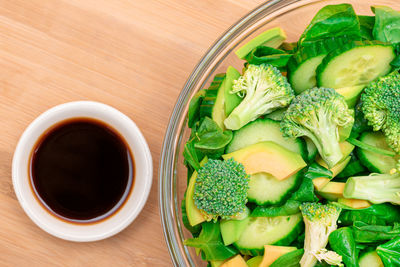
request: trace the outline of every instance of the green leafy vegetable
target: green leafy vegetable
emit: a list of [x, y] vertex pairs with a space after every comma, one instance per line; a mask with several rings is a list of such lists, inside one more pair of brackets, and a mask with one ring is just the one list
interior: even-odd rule
[[270, 265], [270, 267], [283, 267], [281, 266], [290, 267], [299, 267], [300, 265], [300, 260], [304, 252], [304, 249], [297, 249], [297, 250], [287, 253], [281, 256]]
[[400, 12], [396, 11], [389, 7], [385, 6], [374, 6], [370, 8], [375, 14], [375, 22], [373, 30], [373, 35], [376, 39], [384, 42], [388, 42], [395, 43], [400, 42]]
[[259, 46], [251, 51], [245, 58], [249, 64], [259, 65], [260, 64], [269, 64], [275, 67], [280, 68], [284, 67], [287, 65], [288, 61], [292, 56], [293, 55], [289, 54], [282, 50], [273, 48], [271, 47], [263, 46]]
[[313, 162], [309, 167], [306, 173], [305, 172], [305, 177], [306, 177], [312, 180], [312, 179], [324, 177], [331, 179], [333, 174], [332, 171], [329, 170], [325, 168], [318, 164], [319, 163]]
[[394, 223], [394, 226], [371, 225], [359, 221], [355, 221], [353, 227], [354, 235], [356, 242], [363, 243], [373, 243], [377, 242], [391, 239], [395, 237], [400, 236], [400, 223]]
[[400, 221], [400, 209], [397, 208], [390, 204], [376, 204], [364, 209], [353, 209], [346, 207], [342, 207], [343, 210], [339, 218], [340, 224], [345, 225], [352, 225], [356, 221], [360, 221], [368, 224], [375, 225], [389, 225], [394, 223]]
[[337, 38], [345, 35], [350, 40], [361, 40], [360, 25], [353, 8], [350, 4], [339, 4], [337, 5], [328, 5], [319, 10], [301, 36], [299, 42], [303, 46], [315, 42], [330, 38]]
[[211, 222], [206, 222], [202, 224], [202, 230], [200, 234], [197, 238], [188, 239], [184, 241], [184, 245], [193, 247], [201, 249], [202, 253], [204, 253], [204, 258], [209, 261], [214, 260], [224, 260], [234, 256], [238, 253], [236, 249], [230, 246], [225, 246], [222, 239], [220, 232], [220, 227], [218, 222], [215, 223]]
[[400, 266], [400, 236], [399, 236], [395, 238], [386, 243], [379, 246], [378, 246], [376, 250], [382, 261], [385, 267], [393, 267]]
[[365, 16], [359, 15], [358, 18], [360, 26], [360, 31], [362, 39], [367, 40], [374, 40], [374, 38], [372, 32], [374, 27], [375, 21], [375, 17], [373, 16]]
[[353, 232], [351, 228], [347, 227], [342, 227], [332, 232], [329, 236], [329, 243], [332, 249], [337, 253], [342, 256], [343, 261], [346, 267], [358, 267], [358, 257], [356, 249], [356, 244], [353, 236]]
[[205, 95], [206, 90], [200, 90], [200, 91], [196, 93], [190, 101], [189, 105], [188, 114], [188, 124], [189, 128], [192, 128], [196, 122], [200, 119], [199, 112], [200, 106], [203, 99]]

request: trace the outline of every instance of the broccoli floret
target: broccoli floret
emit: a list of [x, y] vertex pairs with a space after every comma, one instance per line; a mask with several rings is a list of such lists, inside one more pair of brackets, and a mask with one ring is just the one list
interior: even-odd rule
[[324, 260], [332, 265], [341, 265], [341, 256], [332, 251], [325, 250], [325, 248], [328, 242], [329, 235], [335, 230], [337, 229], [337, 220], [342, 209], [332, 204], [323, 205], [319, 203], [303, 203], [300, 207], [305, 224], [305, 232], [304, 253], [299, 264], [303, 267], [311, 267], [315, 265], [317, 260], [320, 261]]
[[294, 138], [304, 136], [309, 137], [316, 146], [321, 156], [330, 168], [341, 160], [343, 156], [339, 146], [339, 140], [338, 127], [341, 126], [343, 127], [350, 126], [354, 123], [353, 112], [347, 105], [343, 96], [342, 96], [333, 89], [327, 88], [314, 88], [306, 91], [296, 97], [290, 105], [281, 123], [281, 130], [285, 137], [290, 137]]
[[372, 126], [374, 131], [382, 130], [385, 135], [388, 144], [395, 152], [400, 153], [400, 75], [397, 70], [390, 74], [375, 81], [370, 83], [365, 89], [361, 96], [362, 110], [366, 119], [368, 120], [368, 124]]
[[278, 108], [288, 106], [294, 97], [294, 92], [287, 80], [280, 72], [277, 68], [267, 64], [255, 65], [249, 64], [243, 75], [237, 80], [235, 80], [231, 93], [236, 93], [245, 98], [242, 101], [225, 120], [224, 123], [227, 129], [236, 130], [238, 129], [262, 115], [270, 113]]
[[245, 211], [246, 207], [249, 177], [246, 173], [243, 165], [232, 158], [224, 161], [211, 159], [202, 167], [198, 170], [198, 174], [195, 185], [194, 198], [195, 204], [204, 214], [207, 220], [217, 220], [218, 216], [224, 219], [228, 219]]
[[376, 204], [387, 202], [390, 202], [394, 204], [400, 205], [400, 174], [397, 172], [393, 174], [372, 174], [368, 176], [350, 177], [346, 182], [343, 195], [347, 198], [364, 199]]

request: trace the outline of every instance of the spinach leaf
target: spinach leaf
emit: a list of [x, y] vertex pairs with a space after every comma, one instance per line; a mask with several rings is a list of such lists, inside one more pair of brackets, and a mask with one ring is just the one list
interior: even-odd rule
[[381, 204], [376, 204], [364, 209], [354, 209], [344, 206], [339, 218], [340, 225], [346, 225], [351, 226], [356, 221], [360, 221], [368, 224], [375, 225], [389, 225], [400, 221], [400, 209], [392, 205], [387, 203]]
[[332, 232], [329, 236], [329, 243], [332, 249], [337, 253], [342, 256], [342, 259], [346, 267], [358, 267], [358, 257], [356, 248], [356, 244], [353, 235], [353, 230], [349, 227], [342, 227]]
[[224, 149], [227, 144], [231, 141], [233, 135], [232, 131], [226, 130], [228, 131], [223, 131], [211, 118], [205, 117], [200, 124], [200, 125], [195, 134], [194, 143], [194, 147], [205, 155], [206, 155], [210, 158], [218, 158], [224, 153]]
[[382, 261], [385, 267], [391, 267], [400, 266], [400, 236], [399, 236], [395, 238], [386, 243], [379, 246], [378, 246], [376, 250]]
[[202, 225], [202, 230], [199, 236], [195, 238], [188, 239], [184, 241], [184, 245], [193, 247], [201, 249], [204, 256], [204, 260], [210, 261], [211, 260], [224, 260], [238, 254], [238, 251], [234, 247], [230, 246], [225, 246], [221, 238], [219, 222], [214, 223], [212, 222], [205, 222], [200, 225]]
[[362, 39], [367, 40], [374, 40], [374, 38], [372, 32], [374, 27], [375, 21], [375, 17], [373, 16], [364, 16], [361, 15], [357, 16], [360, 26], [360, 31]]
[[206, 91], [203, 89], [196, 93], [190, 101], [189, 105], [188, 114], [188, 127], [191, 128], [194, 126], [194, 125], [200, 118], [199, 112], [201, 103], [204, 98], [205, 94]]
[[297, 249], [297, 250], [287, 253], [281, 256], [273, 262], [270, 266], [271, 267], [283, 267], [281, 266], [290, 267], [299, 267], [300, 265], [300, 261], [304, 253], [304, 249]]
[[301, 36], [299, 42], [303, 46], [325, 39], [341, 37], [346, 36], [348, 40], [361, 40], [360, 25], [353, 8], [350, 4], [339, 4], [337, 5], [328, 5], [319, 10]]
[[[195, 139], [192, 138], [192, 139], [187, 142], [184, 147], [183, 154], [183, 156], [185, 160], [185, 165], [192, 168], [192, 169], [197, 170], [200, 168], [200, 163], [199, 159], [201, 156], [199, 158], [199, 153], [196, 150], [194, 146]], [[188, 172], [189, 177], [191, 176]]]
[[298, 190], [292, 194], [292, 195], [283, 205], [279, 206], [256, 206], [251, 215], [253, 217], [262, 217], [266, 216], [270, 217], [281, 216], [286, 216], [295, 214], [301, 211], [299, 208], [302, 202], [314, 202], [319, 200], [314, 193], [314, 187], [311, 179], [304, 177], [302, 182]]
[[387, 42], [395, 43], [400, 42], [400, 12], [396, 11], [389, 7], [383, 6], [374, 6], [370, 8], [375, 14], [375, 22], [373, 30], [373, 35], [375, 39], [380, 41]]
[[324, 177], [331, 179], [333, 174], [332, 171], [329, 170], [325, 168], [318, 164], [319, 163], [313, 162], [309, 167], [306, 173], [305, 172], [305, 177], [312, 180], [313, 179], [317, 178]]
[[285, 67], [292, 56], [292, 55], [285, 52], [285, 51], [266, 46], [258, 46], [249, 53], [245, 58], [249, 64], [253, 64], [257, 65], [264, 64], [269, 64], [279, 68]]
[[355, 221], [353, 227], [354, 235], [356, 242], [363, 243], [373, 243], [377, 242], [391, 239], [395, 237], [400, 236], [400, 224], [396, 223], [392, 226], [370, 225], [359, 221]]

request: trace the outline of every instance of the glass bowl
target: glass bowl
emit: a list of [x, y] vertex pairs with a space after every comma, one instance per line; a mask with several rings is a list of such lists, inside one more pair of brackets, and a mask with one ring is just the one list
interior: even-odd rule
[[[181, 203], [187, 183], [187, 177], [182, 155], [183, 147], [190, 133], [186, 118], [189, 101], [198, 90], [206, 88], [213, 76], [217, 73], [225, 72], [228, 66], [231, 65], [240, 70], [243, 66], [243, 61], [238, 59], [234, 52], [237, 48], [267, 29], [278, 26], [282, 27], [287, 34], [289, 42], [296, 41], [319, 9], [328, 4], [339, 4], [343, 1], [323, 0], [271, 0], [261, 5], [241, 19], [224, 33], [220, 39], [215, 42], [193, 70], [181, 92], [171, 115], [164, 141], [160, 162], [159, 173], [159, 190], [160, 212], [165, 237], [172, 261], [175, 266], [206, 266], [206, 262], [202, 261], [200, 257], [196, 256], [194, 249], [183, 246], [183, 239], [191, 237], [190, 233], [185, 229], [181, 220]], [[388, 5], [395, 9], [400, 10], [400, 2], [396, 0], [347, 0], [346, 3], [352, 4], [357, 14], [371, 15], [370, 5]]]

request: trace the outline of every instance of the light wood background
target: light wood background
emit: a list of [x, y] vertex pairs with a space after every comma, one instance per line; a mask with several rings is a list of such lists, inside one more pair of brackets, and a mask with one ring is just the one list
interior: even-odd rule
[[[171, 266], [171, 261], [163, 238], [158, 208], [157, 175], [159, 157], [163, 138], [169, 116], [179, 92], [192, 69], [211, 44], [232, 24], [263, 1], [259, 0], [37, 0], [0, 0], [0, 226], [0, 266]], [[76, 243], [60, 240], [42, 231], [27, 217], [18, 203], [12, 187], [11, 176], [12, 155], [19, 137], [30, 122], [41, 113], [55, 105], [74, 100], [91, 100], [103, 102], [117, 108], [134, 120], [141, 129], [149, 144], [154, 161], [154, 182], [148, 202], [139, 217], [125, 230], [118, 235], [103, 241], [88, 243]]]

